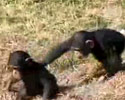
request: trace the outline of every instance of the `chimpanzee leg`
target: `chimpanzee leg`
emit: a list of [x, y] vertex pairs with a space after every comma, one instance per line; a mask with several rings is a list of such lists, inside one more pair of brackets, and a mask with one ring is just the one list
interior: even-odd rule
[[112, 76], [120, 70], [122, 69], [122, 66], [121, 61], [122, 63], [121, 55], [114, 51], [115, 50], [110, 49], [107, 55], [107, 59], [106, 59], [103, 61], [104, 67], [108, 73], [109, 76]]

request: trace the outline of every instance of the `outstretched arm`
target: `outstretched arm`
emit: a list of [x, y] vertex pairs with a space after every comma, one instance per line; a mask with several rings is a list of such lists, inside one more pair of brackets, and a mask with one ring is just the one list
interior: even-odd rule
[[43, 60], [43, 61], [45, 64], [46, 65], [51, 63], [56, 59], [62, 55], [66, 52], [70, 50], [72, 43], [72, 38], [69, 39], [56, 46], [51, 49]]
[[43, 59], [43, 63], [45, 63], [45, 65], [52, 63], [54, 60], [58, 58], [62, 55], [70, 50], [76, 51], [80, 51], [83, 47], [83, 41], [84, 35], [82, 34], [86, 32], [84, 31], [81, 31], [77, 32], [71, 37], [60, 44], [54, 47], [53, 48], [53, 49], [49, 51], [45, 58]]

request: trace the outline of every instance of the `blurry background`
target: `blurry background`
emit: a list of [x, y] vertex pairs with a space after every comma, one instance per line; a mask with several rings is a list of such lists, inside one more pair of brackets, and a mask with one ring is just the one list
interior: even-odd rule
[[[8, 87], [11, 82], [11, 78], [15, 76], [14, 72], [7, 65], [8, 57], [11, 52], [17, 50], [23, 50], [28, 51], [29, 54], [38, 61], [41, 61], [42, 59], [51, 48], [70, 37], [75, 31], [82, 30], [93, 30], [101, 28], [109, 28], [114, 29], [119, 31], [125, 29], [125, 0], [0, 0], [0, 80], [0, 100], [15, 100], [16, 94], [7, 91]], [[89, 56], [88, 59], [81, 58], [81, 55], [77, 52], [68, 52], [61, 57], [50, 65], [48, 69], [57, 77], [59, 85], [64, 86], [71, 87], [70, 89], [68, 88], [64, 91], [61, 96], [57, 97], [57, 100], [125, 100], [125, 72], [120, 72], [113, 77], [107, 81], [103, 82], [101, 80], [105, 74], [105, 72], [100, 63], [96, 61], [92, 55]], [[38, 96], [36, 100], [41, 100]]]

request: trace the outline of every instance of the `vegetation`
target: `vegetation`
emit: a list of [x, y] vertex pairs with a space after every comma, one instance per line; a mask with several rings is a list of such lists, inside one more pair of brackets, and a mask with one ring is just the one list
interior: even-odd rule
[[[51, 48], [55, 45], [65, 40], [72, 35], [75, 31], [82, 30], [93, 30], [101, 28], [110, 28], [118, 30], [125, 28], [125, 0], [0, 0], [0, 67], [1, 65], [0, 72], [0, 77], [2, 81], [0, 81], [0, 100], [15, 100], [16, 94], [7, 91], [8, 85], [10, 83], [11, 79], [15, 74], [7, 64], [9, 53], [15, 50], [25, 50], [29, 52], [35, 59], [40, 61]], [[96, 61], [92, 55], [87, 59], [81, 58], [80, 54], [76, 52], [68, 52], [61, 57], [50, 65], [49, 70], [57, 76], [59, 85], [64, 86], [70, 87], [73, 85], [71, 89], [67, 88], [65, 92], [60, 95], [57, 99], [62, 100], [124, 100], [125, 88], [125, 83], [124, 79], [125, 75], [124, 72], [119, 72], [112, 78], [104, 82], [100, 81], [103, 76], [105, 72], [100, 63]], [[39, 97], [36, 99], [39, 100]]]

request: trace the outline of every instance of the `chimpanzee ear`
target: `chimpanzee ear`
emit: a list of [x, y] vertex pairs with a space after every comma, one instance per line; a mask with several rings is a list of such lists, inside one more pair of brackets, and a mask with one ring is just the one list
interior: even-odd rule
[[25, 61], [28, 65], [32, 65], [33, 61], [33, 59], [29, 57], [30, 58], [26, 58]]
[[34, 60], [30, 57], [28, 58], [26, 58], [25, 61], [26, 62]]
[[85, 44], [91, 48], [94, 48], [95, 45], [93, 40], [87, 40], [86, 39]]

